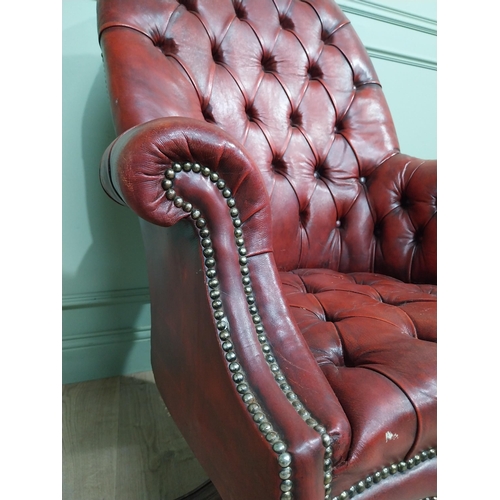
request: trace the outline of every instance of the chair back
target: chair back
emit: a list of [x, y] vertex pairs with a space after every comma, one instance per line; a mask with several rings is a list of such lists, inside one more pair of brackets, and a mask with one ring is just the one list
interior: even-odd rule
[[246, 149], [261, 172], [269, 194], [272, 209], [274, 254], [279, 270], [322, 267], [343, 271], [372, 271], [376, 241], [376, 223], [368, 201], [367, 186], [371, 174], [382, 162], [400, 151], [391, 116], [373, 65], [351, 24], [336, 4], [330, 0], [108, 0], [97, 7], [101, 47], [107, 64], [109, 90], [116, 130], [120, 133], [135, 125], [160, 117], [181, 116], [213, 123], [230, 133]]

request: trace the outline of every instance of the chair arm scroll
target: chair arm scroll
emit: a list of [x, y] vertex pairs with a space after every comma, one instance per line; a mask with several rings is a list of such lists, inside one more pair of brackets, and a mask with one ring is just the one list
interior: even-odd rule
[[[164, 184], [166, 171], [176, 162], [190, 162], [197, 163], [224, 177], [233, 190], [244, 188], [252, 192], [251, 200], [254, 204], [257, 197], [259, 206], [264, 207], [267, 203], [267, 194], [263, 186], [260, 172], [253, 164], [241, 146], [226, 133], [214, 125], [197, 120], [179, 117], [156, 119], [129, 129], [118, 137], [107, 149], [101, 161], [100, 177], [103, 188], [112, 199], [118, 203], [128, 206], [142, 218], [157, 225], [169, 227], [189, 215], [181, 206], [177, 207], [166, 195]], [[209, 191], [198, 190], [201, 196], [211, 196]]]

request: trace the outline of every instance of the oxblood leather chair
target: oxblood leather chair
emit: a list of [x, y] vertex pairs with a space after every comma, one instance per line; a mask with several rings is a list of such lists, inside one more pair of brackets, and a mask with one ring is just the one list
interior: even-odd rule
[[118, 137], [104, 154], [101, 170], [102, 186], [115, 201], [128, 206], [139, 215], [147, 254], [152, 310], [152, 365], [159, 390], [179, 428], [224, 500], [357, 498], [361, 499], [410, 500], [436, 496], [436, 162], [419, 160], [400, 153], [393, 123], [374, 68], [349, 21], [331, 0], [99, 0], [98, 7], [99, 36], [106, 68], [112, 110]]

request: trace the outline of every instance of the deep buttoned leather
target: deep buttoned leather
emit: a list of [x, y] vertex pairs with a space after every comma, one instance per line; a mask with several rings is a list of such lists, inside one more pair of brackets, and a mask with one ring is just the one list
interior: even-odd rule
[[[131, 207], [140, 216], [147, 256], [152, 305], [152, 360], [158, 387], [181, 431], [225, 499], [287, 499], [293, 482], [293, 499], [309, 500], [338, 496], [356, 486], [364, 499], [412, 500], [436, 494], [436, 460], [424, 461], [425, 451], [436, 446], [436, 161], [418, 159], [402, 154], [376, 71], [348, 19], [334, 2], [327, 0], [99, 0], [98, 26], [117, 138], [103, 156], [100, 181], [114, 201]], [[245, 379], [293, 458], [293, 478], [281, 481], [277, 459], [248, 406], [243, 402], [227, 360], [226, 348], [237, 354]], [[378, 484], [363, 481], [392, 464], [398, 469]], [[220, 339], [222, 310], [228, 326], [226, 345]], [[331, 457], [325, 461], [325, 439], [332, 441]], [[205, 174], [193, 173], [193, 164], [206, 168]], [[326, 430], [317, 432], [309, 417]], [[229, 196], [238, 222], [228, 209]], [[276, 379], [275, 365], [286, 381]]]
[[[421, 177], [435, 175], [431, 167], [406, 157], [399, 158], [399, 146], [390, 114], [375, 70], [349, 21], [337, 6], [329, 1], [272, 3], [267, 1], [235, 2], [223, 0], [207, 2], [128, 1], [103, 3], [99, 11], [99, 27], [108, 68], [108, 79], [116, 126], [118, 133], [155, 118], [181, 116], [209, 122], [230, 133], [232, 138], [247, 150], [262, 173], [272, 208], [275, 259], [280, 270], [308, 267], [324, 267], [344, 271], [381, 271], [406, 280], [435, 277], [435, 191], [426, 195], [433, 203], [411, 191], [411, 185], [418, 189]], [[387, 212], [399, 206], [400, 210], [386, 218]], [[385, 210], [375, 210], [379, 205], [386, 199]], [[411, 180], [416, 169], [417, 179]], [[391, 181], [398, 178], [399, 186]]]

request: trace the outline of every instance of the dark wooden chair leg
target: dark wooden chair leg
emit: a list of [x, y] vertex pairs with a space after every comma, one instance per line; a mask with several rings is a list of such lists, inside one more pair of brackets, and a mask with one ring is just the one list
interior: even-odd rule
[[209, 479], [190, 492], [177, 499], [178, 500], [222, 500], [213, 483]]

